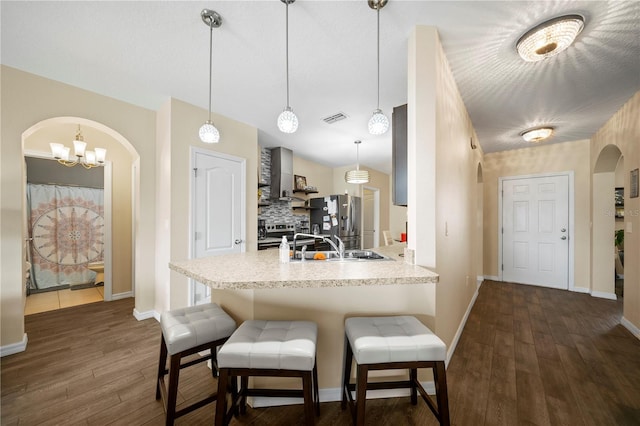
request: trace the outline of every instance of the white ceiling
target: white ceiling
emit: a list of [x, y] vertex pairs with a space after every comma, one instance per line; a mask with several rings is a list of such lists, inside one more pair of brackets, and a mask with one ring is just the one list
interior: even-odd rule
[[[279, 0], [237, 1], [196, 1], [1, 2], [1, 60], [3, 64], [155, 110], [170, 96], [207, 109], [209, 30], [199, 16], [203, 8], [215, 9], [223, 18], [223, 26], [214, 30], [213, 111], [259, 128], [260, 146], [287, 146], [299, 156], [332, 166], [355, 164], [354, 140], [361, 138], [360, 163], [385, 172], [390, 172], [391, 132], [377, 138], [368, 134], [366, 122], [376, 105], [376, 14], [365, 1], [298, 0], [289, 7], [291, 105], [301, 121], [299, 131], [289, 135], [279, 132], [274, 122], [285, 105], [285, 5]], [[558, 129], [548, 144], [590, 138], [640, 87], [640, 1], [564, 1], [413, 1], [391, 0], [381, 12], [381, 108], [390, 118], [393, 107], [407, 102], [407, 40], [414, 25], [435, 25], [484, 152], [493, 152], [524, 147], [520, 132], [535, 125], [550, 124]], [[515, 43], [526, 30], [552, 17], [575, 12], [585, 16], [586, 26], [573, 46], [560, 55], [538, 63], [524, 63], [515, 52]], [[329, 126], [320, 119], [340, 111], [349, 118]]]

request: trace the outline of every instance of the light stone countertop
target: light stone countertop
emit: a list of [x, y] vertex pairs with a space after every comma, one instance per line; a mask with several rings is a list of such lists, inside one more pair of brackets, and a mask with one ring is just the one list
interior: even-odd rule
[[278, 262], [278, 250], [275, 249], [170, 262], [168, 267], [175, 271], [215, 289], [230, 289], [234, 290], [284, 288], [309, 288], [378, 285], [421, 284], [438, 282], [438, 274], [424, 267], [406, 264], [400, 255], [406, 244], [396, 244], [377, 248], [372, 250], [394, 260], [328, 262], [321, 261], [291, 262], [283, 265]]

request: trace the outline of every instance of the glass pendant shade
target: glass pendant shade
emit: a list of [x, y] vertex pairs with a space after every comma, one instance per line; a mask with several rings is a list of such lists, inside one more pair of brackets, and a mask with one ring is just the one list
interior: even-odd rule
[[277, 121], [277, 125], [280, 131], [284, 133], [294, 133], [298, 128], [298, 119], [296, 115], [290, 107], [286, 107], [283, 111], [278, 117]]
[[545, 22], [533, 28], [523, 35], [518, 42], [516, 47], [519, 54], [526, 62], [536, 62], [556, 55], [569, 47], [584, 27], [584, 18], [579, 15], [565, 15]]
[[366, 170], [355, 169], [357, 170], [351, 170], [345, 173], [345, 179], [347, 183], [356, 184], [361, 184], [369, 182], [369, 172]]
[[199, 128], [199, 135], [202, 142], [207, 143], [218, 143], [220, 139], [220, 135], [218, 130], [209, 119]]
[[373, 112], [373, 114], [368, 123], [369, 133], [373, 135], [379, 135], [383, 134], [387, 132], [389, 128], [389, 121], [385, 114], [379, 109], [378, 109]]
[[550, 127], [540, 127], [542, 128], [531, 129], [521, 133], [521, 135], [526, 142], [539, 142], [548, 138], [552, 136], [554, 129]]

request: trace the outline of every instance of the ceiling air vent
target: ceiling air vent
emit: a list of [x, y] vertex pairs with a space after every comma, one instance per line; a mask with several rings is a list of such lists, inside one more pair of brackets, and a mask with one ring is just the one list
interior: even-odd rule
[[330, 124], [346, 119], [347, 117], [344, 113], [340, 112], [333, 114], [322, 119], [325, 123]]

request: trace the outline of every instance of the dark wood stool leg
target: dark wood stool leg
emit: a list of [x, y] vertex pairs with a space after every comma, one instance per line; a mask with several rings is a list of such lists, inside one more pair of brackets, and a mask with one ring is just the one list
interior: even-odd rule
[[345, 334], [345, 339], [343, 355], [343, 371], [342, 390], [341, 409], [344, 410], [348, 401], [347, 396], [349, 392], [348, 388], [351, 376], [351, 372], [353, 355], [351, 347], [348, 339]]
[[411, 401], [412, 406], [417, 404], [417, 370], [416, 368], [412, 368], [411, 370], [410, 368], [410, 381], [411, 385], [410, 389]]
[[434, 372], [434, 379], [436, 390], [436, 396], [438, 407], [439, 418], [441, 426], [449, 426], [450, 424], [447, 389], [446, 376], [446, 370], [444, 361], [437, 361], [433, 370]]
[[242, 415], [246, 414], [246, 400], [247, 396], [246, 394], [248, 387], [249, 376], [241, 376], [240, 381], [241, 382], [240, 387], [240, 391], [239, 395], [240, 399], [240, 404], [239, 406], [240, 410], [240, 414]]
[[215, 426], [224, 426], [226, 423], [227, 389], [228, 383], [228, 377], [229, 377], [227, 369], [223, 369], [219, 371], [217, 396], [215, 418]]
[[164, 377], [166, 369], [167, 350], [165, 342], [163, 335], [161, 335], [160, 352], [158, 368], [157, 380], [156, 385], [156, 400], [161, 399], [161, 379]]
[[174, 424], [176, 410], [177, 392], [181, 358], [180, 353], [170, 356], [169, 379], [167, 394], [166, 413], [166, 425], [169, 426]]
[[308, 371], [305, 371], [302, 376], [303, 392], [305, 419], [307, 425], [310, 426], [315, 424], [315, 418], [313, 396], [313, 387], [312, 372]]
[[319, 390], [318, 378], [317, 367], [317, 359], [314, 364], [313, 371], [312, 370], [313, 376], [313, 382], [314, 400], [316, 412], [316, 416], [320, 416], [320, 411]]
[[356, 400], [356, 410], [355, 419], [354, 423], [358, 426], [365, 426], [365, 418], [366, 396], [368, 376], [368, 366], [365, 364], [362, 365], [357, 365], [357, 369]]
[[211, 369], [213, 378], [217, 378], [218, 376], [217, 354], [217, 346], [213, 345], [210, 350], [211, 354]]

